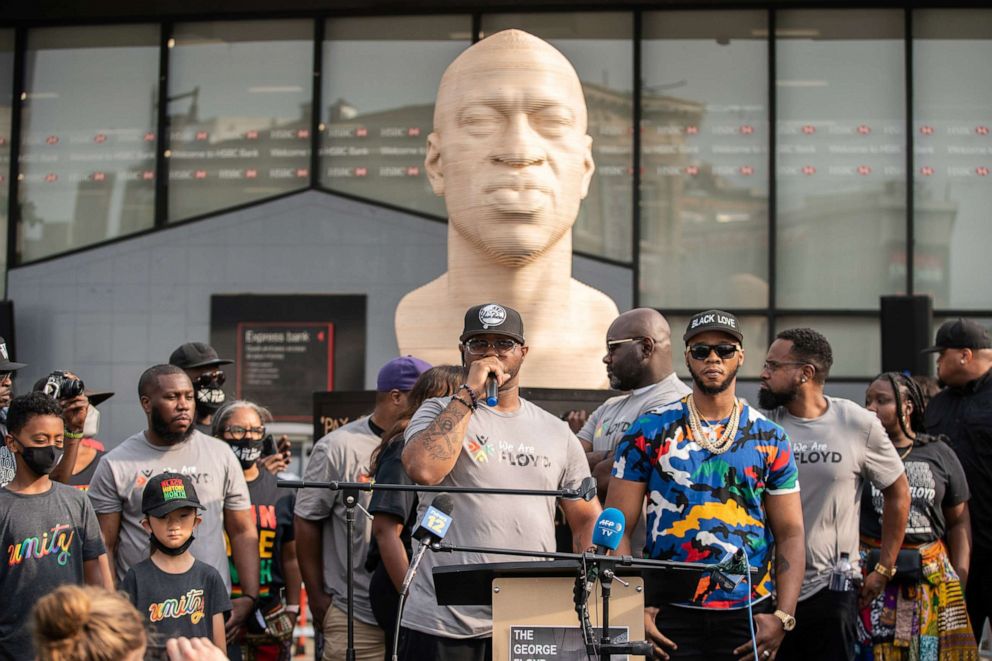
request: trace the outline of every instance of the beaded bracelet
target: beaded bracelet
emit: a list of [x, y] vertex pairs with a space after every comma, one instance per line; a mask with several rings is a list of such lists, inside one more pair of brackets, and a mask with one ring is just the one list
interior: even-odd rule
[[65, 439], [72, 440], [77, 440], [82, 439], [84, 435], [83, 432], [72, 432], [66, 431], [63, 435]]
[[476, 407], [466, 401], [458, 395], [455, 394], [451, 396], [452, 401], [456, 401], [462, 404], [472, 411], [476, 411]]
[[457, 391], [463, 390], [462, 389], [466, 390], [469, 394], [472, 404], [471, 408], [474, 410], [478, 407], [478, 396], [472, 388], [466, 384], [462, 384]]

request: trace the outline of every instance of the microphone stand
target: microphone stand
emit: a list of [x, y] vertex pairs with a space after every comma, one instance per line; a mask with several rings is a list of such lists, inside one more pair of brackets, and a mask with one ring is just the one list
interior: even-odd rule
[[[464, 546], [434, 543], [429, 548], [435, 552], [464, 552], [499, 555], [526, 556], [538, 558], [573, 560], [578, 561], [578, 572], [574, 591], [577, 614], [588, 653], [599, 655], [601, 661], [609, 661], [611, 655], [622, 654], [649, 657], [652, 653], [652, 644], [648, 641], [628, 641], [624, 643], [613, 643], [609, 633], [609, 601], [613, 579], [629, 585], [615, 576], [615, 566], [620, 566], [636, 568], [705, 571], [711, 570], [713, 566], [705, 563], [666, 561], [636, 558], [629, 555], [611, 556], [588, 552], [582, 553], [566, 553]], [[602, 636], [596, 644], [585, 602], [588, 596], [586, 587], [587, 573], [586, 567], [589, 563], [593, 564], [601, 584], [603, 601]]]
[[347, 603], [347, 632], [346, 661], [356, 661], [356, 652], [354, 646], [354, 595], [353, 538], [356, 515], [354, 510], [359, 507], [358, 498], [359, 491], [406, 491], [413, 492], [493, 494], [550, 497], [569, 499], [583, 499], [589, 502], [596, 492], [595, 480], [587, 477], [578, 487], [555, 490], [545, 490], [430, 486], [336, 481], [277, 480], [277, 487], [298, 489], [309, 488], [320, 488], [343, 492], [347, 537], [346, 561]]

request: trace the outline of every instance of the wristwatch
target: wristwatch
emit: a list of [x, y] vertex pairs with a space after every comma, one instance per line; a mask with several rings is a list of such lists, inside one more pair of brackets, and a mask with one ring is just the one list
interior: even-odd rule
[[786, 632], [789, 632], [795, 629], [796, 625], [796, 620], [794, 616], [781, 610], [775, 610], [773, 614], [782, 621], [783, 627]]
[[891, 568], [886, 567], [880, 563], [877, 563], [874, 568], [874, 571], [885, 577], [889, 579], [893, 578], [896, 574], [896, 568], [893, 567]]

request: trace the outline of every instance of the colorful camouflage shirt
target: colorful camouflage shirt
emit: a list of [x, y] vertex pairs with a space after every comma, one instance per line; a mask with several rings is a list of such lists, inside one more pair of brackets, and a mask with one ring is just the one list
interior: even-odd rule
[[[753, 581], [752, 598], [755, 602], [769, 595], [773, 588], [770, 563], [773, 540], [771, 530], [765, 526], [764, 496], [790, 493], [799, 491], [798, 472], [785, 431], [749, 406], [741, 405], [739, 428], [732, 446], [723, 454], [713, 454], [693, 441], [685, 398], [644, 415], [635, 422], [617, 446], [612, 476], [627, 480], [647, 483], [647, 534], [644, 555], [652, 559], [717, 564], [739, 548], [744, 548], [751, 566], [757, 568], [760, 579]], [[747, 607], [747, 582], [742, 581], [728, 591], [707, 577], [703, 577], [693, 599], [679, 605], [727, 609]], [[707, 425], [719, 435], [723, 431], [728, 419]]]

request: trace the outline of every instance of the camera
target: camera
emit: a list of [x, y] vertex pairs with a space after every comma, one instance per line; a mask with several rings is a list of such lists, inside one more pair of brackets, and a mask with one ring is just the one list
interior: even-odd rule
[[83, 381], [62, 371], [55, 371], [49, 375], [42, 391], [57, 400], [74, 398], [84, 393], [85, 387]]

